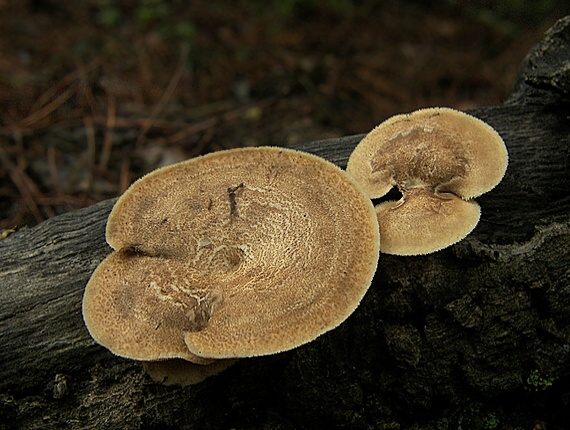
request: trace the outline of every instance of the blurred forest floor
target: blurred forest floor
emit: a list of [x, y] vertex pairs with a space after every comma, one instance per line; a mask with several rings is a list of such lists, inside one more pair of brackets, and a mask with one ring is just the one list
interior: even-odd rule
[[132, 181], [155, 168], [219, 149], [260, 145], [290, 145], [298, 142], [364, 133], [391, 115], [429, 106], [449, 106], [461, 109], [498, 104], [507, 96], [522, 59], [553, 22], [570, 11], [568, 1], [395, 1], [308, 0], [238, 1], [91, 0], [66, 2], [52, 0], [0, 1], [0, 233], [35, 224], [51, 216], [85, 206], [121, 194]]

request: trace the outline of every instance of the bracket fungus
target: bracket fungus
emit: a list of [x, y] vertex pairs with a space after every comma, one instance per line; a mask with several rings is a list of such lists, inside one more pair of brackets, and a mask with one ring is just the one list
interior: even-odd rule
[[385, 201], [376, 206], [381, 238], [381, 252], [399, 255], [411, 255], [426, 254], [443, 249], [461, 240], [474, 229], [480, 219], [480, 206], [471, 199], [493, 189], [504, 176], [508, 162], [507, 149], [500, 135], [489, 125], [477, 118], [450, 108], [427, 108], [389, 118], [371, 131], [357, 146], [349, 158], [347, 170], [362, 186], [371, 199], [383, 198], [395, 185], [403, 195], [399, 201]]
[[[376, 269], [379, 252], [379, 228], [372, 203], [353, 178], [332, 163], [313, 155], [283, 148], [260, 147], [226, 150], [199, 157], [154, 171], [135, 182], [116, 203], [109, 217], [106, 230], [106, 240], [114, 250], [95, 270], [84, 292], [83, 317], [93, 339], [117, 355], [143, 361], [167, 360], [163, 364], [147, 365], [160, 378], [171, 369], [168, 359], [181, 359], [216, 370], [225, 367], [216, 360], [272, 354], [297, 347], [336, 327], [354, 311], [370, 285]], [[209, 370], [203, 369], [197, 375], [207, 374]]]

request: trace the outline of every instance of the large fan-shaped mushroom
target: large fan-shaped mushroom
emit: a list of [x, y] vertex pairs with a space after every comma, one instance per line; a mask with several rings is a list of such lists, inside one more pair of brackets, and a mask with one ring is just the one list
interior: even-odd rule
[[336, 166], [316, 156], [287, 149], [265, 147], [222, 151], [157, 170], [135, 182], [117, 202], [107, 223], [107, 241], [115, 251], [103, 261], [93, 274], [86, 288], [83, 305], [85, 323], [94, 339], [117, 355], [145, 361], [179, 358], [207, 365], [214, 359], [255, 356], [285, 351], [310, 341], [341, 323], [354, 311], [370, 284], [376, 268], [379, 250], [379, 232], [373, 206], [356, 181]]

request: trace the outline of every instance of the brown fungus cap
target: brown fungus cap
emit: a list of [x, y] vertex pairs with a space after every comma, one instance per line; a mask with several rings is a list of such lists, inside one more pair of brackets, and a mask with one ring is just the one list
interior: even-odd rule
[[389, 254], [406, 255], [415, 255], [438, 251], [461, 240], [474, 229], [480, 219], [480, 208], [478, 204], [472, 201], [465, 201], [452, 194], [436, 195], [423, 189], [410, 190], [405, 200], [384, 202], [377, 205], [376, 210], [379, 220], [382, 252]]
[[199, 357], [189, 351], [181, 334], [187, 330], [200, 330], [206, 324], [220, 297], [219, 293], [215, 289], [199, 288], [197, 282], [201, 278], [201, 282], [208, 282], [205, 276], [200, 276], [187, 270], [177, 262], [170, 259], [146, 255], [127, 249], [113, 252], [95, 270], [86, 288], [83, 303], [83, 316], [87, 327], [95, 340], [116, 354], [128, 358], [143, 360], [155, 360], [171, 358], [182, 358], [198, 364], [210, 364], [212, 360]]
[[288, 149], [264, 147], [221, 151], [154, 171], [133, 184], [117, 202], [110, 215], [107, 226], [107, 241], [115, 250], [95, 271], [86, 288], [83, 303], [83, 314], [88, 329], [95, 340], [119, 356], [146, 361], [181, 358], [201, 364], [211, 359], [255, 356], [285, 351], [310, 341], [341, 323], [354, 311], [370, 284], [376, 268], [379, 249], [379, 230], [373, 206], [354, 179], [331, 163], [312, 155]]
[[478, 196], [494, 188], [504, 176], [508, 162], [508, 154], [503, 141], [497, 132], [483, 121], [464, 113], [448, 108], [430, 108], [392, 117], [375, 128], [358, 144], [348, 161], [347, 171], [360, 183], [371, 198], [381, 198], [395, 185], [402, 194], [401, 202], [385, 202], [377, 207], [381, 236], [381, 252], [400, 255], [428, 254], [444, 248], [462, 239], [473, 230], [479, 220], [479, 206], [473, 203], [464, 201]]

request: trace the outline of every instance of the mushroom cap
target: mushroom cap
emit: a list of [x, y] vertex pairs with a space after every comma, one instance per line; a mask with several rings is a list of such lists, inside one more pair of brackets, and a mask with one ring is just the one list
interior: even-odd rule
[[210, 364], [202, 365], [189, 362], [182, 359], [168, 359], [170, 360], [143, 362], [143, 366], [145, 370], [151, 377], [153, 381], [168, 386], [172, 385], [187, 386], [196, 384], [223, 371], [238, 361], [237, 359], [213, 360]]
[[200, 365], [209, 364], [214, 360], [199, 357], [189, 351], [180, 333], [189, 330], [199, 330], [206, 323], [216, 303], [217, 298], [215, 289], [196, 288], [197, 274], [186, 271], [175, 262], [165, 258], [157, 258], [136, 253], [127, 249], [114, 252], [104, 259], [93, 273], [86, 289], [83, 302], [83, 317], [92, 337], [99, 343], [118, 355], [128, 358], [155, 360], [173, 358], [181, 358]]
[[402, 192], [409, 188], [426, 186], [442, 192], [453, 193], [464, 199], [474, 198], [494, 188], [504, 176], [508, 162], [508, 154], [502, 138], [493, 128], [478, 118], [450, 108], [424, 108], [410, 113], [393, 116], [376, 127], [359, 143], [349, 158], [347, 170], [363, 187], [366, 193], [372, 198], [382, 197], [396, 184]]
[[382, 244], [381, 248], [383, 253], [398, 255], [415, 255], [432, 253], [452, 245], [467, 236], [476, 226], [480, 217], [480, 206], [473, 201], [465, 201], [452, 194], [434, 194], [424, 188], [412, 189], [401, 201], [389, 201], [381, 203], [376, 206]]
[[119, 356], [147, 361], [179, 357], [193, 362], [208, 358], [229, 358], [271, 354], [297, 347], [336, 327], [355, 310], [370, 284], [376, 269], [379, 251], [379, 230], [373, 206], [354, 179], [333, 164], [312, 155], [284, 148], [260, 147], [222, 151], [193, 159], [154, 171], [134, 183], [117, 202], [110, 215], [107, 226], [107, 241], [116, 251], [103, 261], [93, 274], [85, 290], [83, 312], [87, 328], [95, 340]]

